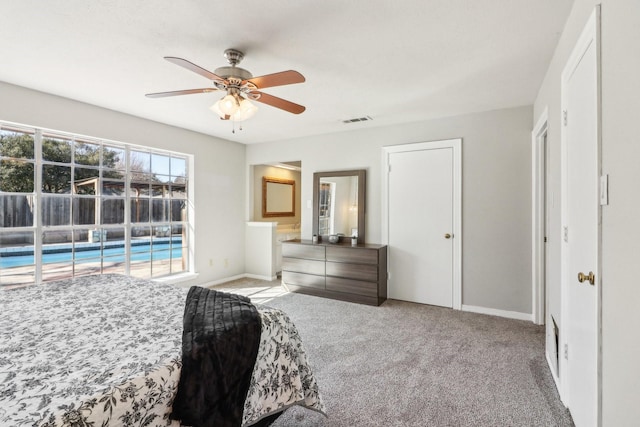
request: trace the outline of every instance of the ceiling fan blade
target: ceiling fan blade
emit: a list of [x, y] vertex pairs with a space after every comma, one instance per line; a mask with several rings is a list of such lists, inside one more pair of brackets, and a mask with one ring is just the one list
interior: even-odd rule
[[145, 96], [151, 98], [158, 98], [175, 96], [202, 93], [207, 93], [212, 92], [218, 90], [215, 88], [202, 88], [198, 89], [194, 89], [163, 92], [146, 94]]
[[201, 75], [202, 76], [211, 80], [218, 80], [225, 81], [225, 79], [187, 60], [181, 58], [173, 57], [163, 57], [168, 61], [187, 69]]
[[261, 96], [257, 99], [250, 98], [250, 99], [284, 110], [294, 114], [299, 114], [305, 111], [305, 107], [301, 105], [258, 91], [253, 91], [252, 94], [258, 94]]
[[298, 72], [293, 70], [289, 70], [281, 72], [262, 76], [255, 77], [245, 80], [254, 84], [259, 89], [277, 86], [306, 82], [304, 76]]

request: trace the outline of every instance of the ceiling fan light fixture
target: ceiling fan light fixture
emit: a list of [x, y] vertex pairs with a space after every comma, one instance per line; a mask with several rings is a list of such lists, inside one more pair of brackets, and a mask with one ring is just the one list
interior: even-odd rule
[[232, 120], [237, 121], [243, 121], [248, 119], [254, 116], [254, 115], [258, 109], [255, 105], [245, 98], [244, 97], [241, 101], [237, 110], [232, 116]]
[[210, 108], [210, 110], [214, 112], [216, 114], [222, 119], [224, 119], [225, 115], [220, 109], [219, 104], [220, 104], [220, 100], [217, 100]]
[[[229, 94], [215, 102], [209, 109], [218, 115], [221, 119], [226, 120], [230, 119], [230, 120], [238, 122], [246, 120], [254, 116], [258, 108], [251, 102], [249, 100], [238, 95]], [[234, 111], [228, 114], [226, 111]]]
[[237, 111], [239, 107], [239, 103], [235, 96], [231, 94], [228, 94], [222, 98], [218, 101], [216, 103], [219, 109], [223, 114], [222, 116], [227, 115], [231, 116]]

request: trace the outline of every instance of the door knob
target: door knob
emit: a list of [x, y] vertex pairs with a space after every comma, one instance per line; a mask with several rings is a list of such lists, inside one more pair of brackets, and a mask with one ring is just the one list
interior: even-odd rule
[[578, 282], [583, 283], [584, 281], [588, 281], [591, 285], [595, 285], [595, 276], [594, 274], [591, 270], [588, 275], [585, 274], [581, 272], [578, 273]]
[[453, 236], [451, 234], [447, 233], [444, 235], [445, 239], [449, 239]]

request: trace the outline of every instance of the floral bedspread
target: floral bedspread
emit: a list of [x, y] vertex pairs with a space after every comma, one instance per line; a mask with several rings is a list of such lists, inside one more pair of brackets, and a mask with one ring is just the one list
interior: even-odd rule
[[[169, 418], [180, 375], [182, 320], [187, 289], [118, 275], [102, 275], [73, 279], [20, 289], [0, 291], [0, 425], [53, 427], [162, 426], [179, 427], [180, 423]], [[283, 311], [257, 306], [262, 320], [261, 343], [243, 413], [243, 426], [249, 426], [268, 415], [298, 404], [324, 413], [324, 406], [296, 328]]]

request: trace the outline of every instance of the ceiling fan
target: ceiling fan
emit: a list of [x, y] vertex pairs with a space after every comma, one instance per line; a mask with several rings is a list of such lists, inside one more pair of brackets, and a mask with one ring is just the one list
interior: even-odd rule
[[237, 66], [244, 57], [243, 52], [233, 49], [224, 50], [224, 55], [230, 65], [218, 68], [213, 73], [185, 59], [174, 57], [164, 57], [168, 61], [194, 72], [212, 81], [213, 87], [145, 94], [150, 98], [157, 98], [220, 91], [225, 91], [226, 95], [214, 104], [211, 109], [219, 115], [222, 120], [243, 121], [253, 116], [258, 108], [249, 101], [255, 101], [275, 107], [294, 114], [299, 114], [306, 110], [304, 106], [261, 92], [265, 88], [305, 82], [304, 76], [298, 72], [291, 70], [255, 77], [248, 71]]

